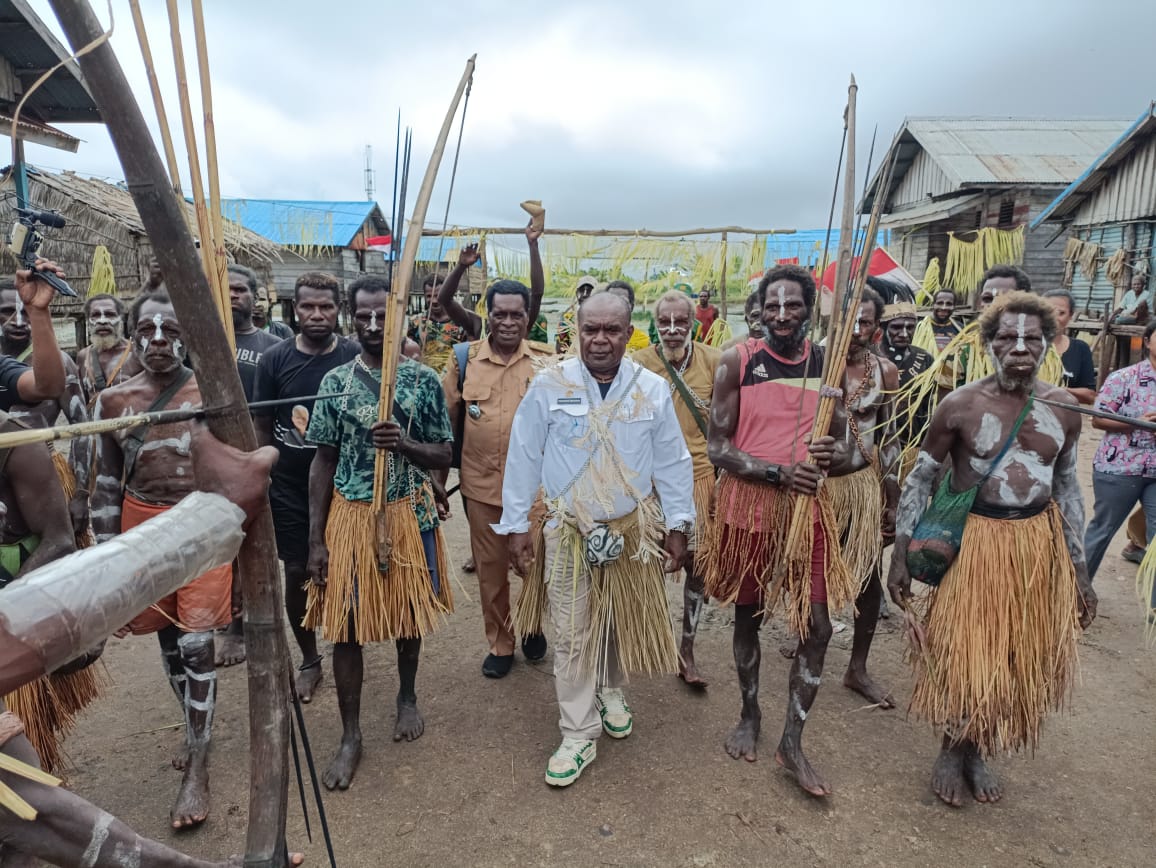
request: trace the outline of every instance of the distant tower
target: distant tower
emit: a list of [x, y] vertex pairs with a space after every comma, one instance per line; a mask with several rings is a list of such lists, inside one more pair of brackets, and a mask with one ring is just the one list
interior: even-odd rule
[[375, 194], [374, 171], [372, 167], [372, 146], [367, 144], [365, 148], [365, 167], [364, 171], [365, 181], [365, 189], [367, 201], [374, 201]]

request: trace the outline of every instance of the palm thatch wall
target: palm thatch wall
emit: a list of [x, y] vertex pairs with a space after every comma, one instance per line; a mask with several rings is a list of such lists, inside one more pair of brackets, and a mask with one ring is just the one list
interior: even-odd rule
[[[45, 239], [40, 254], [53, 260], [63, 268], [70, 283], [78, 292], [79, 300], [57, 298], [54, 308], [61, 317], [78, 314], [89, 285], [94, 251], [99, 244], [110, 250], [118, 294], [126, 298], [134, 297], [147, 278], [152, 248], [128, 190], [122, 186], [68, 172], [56, 173], [29, 169], [29, 201], [35, 209], [56, 211], [68, 221], [64, 229], [42, 229]], [[279, 246], [231, 221], [225, 221], [225, 243], [230, 259], [249, 266], [267, 277], [273, 263], [281, 259]], [[6, 227], [16, 218], [14, 191], [10, 179], [0, 189], [0, 224]], [[195, 229], [195, 215], [192, 204], [187, 204], [189, 223]]]

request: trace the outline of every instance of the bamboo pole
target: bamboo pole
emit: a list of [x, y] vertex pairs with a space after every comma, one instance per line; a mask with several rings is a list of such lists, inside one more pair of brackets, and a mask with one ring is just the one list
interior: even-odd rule
[[[849, 293], [846, 316], [842, 316], [839, 308], [833, 308], [831, 338], [827, 343], [824, 365], [823, 385], [828, 387], [820, 397], [812, 433], [812, 440], [828, 435], [834, 414], [836, 395], [842, 398], [842, 386], [848, 352], [869, 269], [869, 264], [882, 214], [884, 196], [876, 196], [868, 226], [868, 231], [855, 275]], [[768, 597], [772, 600], [782, 582], [794, 583], [810, 576], [811, 550], [801, 551], [799, 541], [803, 539], [807, 524], [813, 520], [813, 497], [800, 495], [796, 500], [785, 549], [787, 562], [785, 570], [781, 570]], [[883, 174], [884, 189], [889, 184], [894, 166], [894, 152], [888, 151], [890, 158]], [[845, 189], [848, 196], [854, 197], [854, 189], [849, 184]], [[806, 458], [807, 463], [815, 463], [809, 452]], [[853, 138], [853, 127], [849, 127], [848, 138]]]
[[[133, 200], [167, 278], [170, 293], [188, 345], [198, 360], [197, 380], [203, 399], [209, 406], [225, 408], [206, 421], [217, 438], [243, 450], [256, 449], [256, 439], [235, 362], [221, 319], [203, 315], [212, 292], [186, 223], [184, 202], [177, 198], [140, 109], [110, 44], [105, 44], [78, 59], [86, 82], [114, 143]], [[249, 868], [285, 868], [288, 864], [285, 845], [288, 775], [289, 717], [288, 713], [289, 655], [285, 640], [284, 608], [271, 515], [267, 505], [251, 523], [239, 555], [244, 596], [248, 686], [250, 775], [245, 866]], [[49, 0], [74, 51], [86, 45], [103, 32], [87, 0]]]
[[727, 316], [727, 234], [725, 230], [722, 235], [720, 278], [720, 305], [721, 317], [725, 323]]
[[[204, 194], [200, 159], [188, 88], [185, 61], [179, 21], [179, 11], [176, 0], [167, 0], [173, 55], [185, 142], [190, 171], [190, 183], [200, 242], [200, 256], [203, 268], [209, 280], [214, 305], [218, 310], [222, 323], [227, 322], [230, 309], [228, 305], [223, 303], [223, 297], [213, 259], [212, 249], [212, 231]], [[231, 329], [226, 329], [227, 339], [231, 351], [236, 354]]]
[[[732, 234], [741, 235], [790, 235], [796, 233], [797, 229], [755, 229], [738, 226], [726, 226], [714, 228], [697, 228], [675, 231], [639, 229], [583, 229], [547, 228], [543, 230], [543, 235], [575, 235], [593, 237], [604, 237], [613, 236], [647, 238], [678, 238], [683, 236]], [[455, 235], [522, 235], [526, 231], [524, 227], [450, 227], [444, 230], [433, 228], [422, 228], [421, 233], [422, 237], [436, 237], [444, 234]]]
[[177, 196], [183, 199], [178, 165], [170, 128], [148, 38], [147, 32], [138, 0], [129, 0], [130, 7], [152, 95], [163, 147], [171, 181]]
[[[416, 199], [410, 222], [410, 230], [406, 235], [400, 263], [394, 273], [391, 303], [388, 311], [382, 363], [382, 377], [378, 415], [379, 421], [387, 419], [392, 415], [397, 364], [404, 331], [408, 298], [422, 233], [414, 229], [423, 227], [438, 170], [458, 107], [472, 79], [477, 55], [472, 55], [468, 60], [440, 130]], [[389, 563], [390, 535], [386, 522], [387, 455], [377, 449], [375, 459], [374, 509], [377, 532], [379, 566]]]
[[[221, 200], [211, 82], [202, 0], [192, 0], [194, 35], [197, 49], [202, 108], [204, 120], [206, 165], [209, 194], [210, 253], [216, 276], [215, 288], [219, 295], [218, 304], [223, 322], [230, 323], [231, 305], [224, 234], [224, 223]], [[235, 335], [227, 327], [226, 332], [235, 351]]]

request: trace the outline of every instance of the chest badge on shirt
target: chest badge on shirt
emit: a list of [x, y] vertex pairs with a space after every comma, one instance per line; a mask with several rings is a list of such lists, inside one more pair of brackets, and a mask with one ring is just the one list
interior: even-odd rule
[[575, 396], [571, 397], [561, 397], [557, 398], [556, 403], [563, 406], [573, 406], [582, 405], [584, 401], [583, 397], [579, 396]]

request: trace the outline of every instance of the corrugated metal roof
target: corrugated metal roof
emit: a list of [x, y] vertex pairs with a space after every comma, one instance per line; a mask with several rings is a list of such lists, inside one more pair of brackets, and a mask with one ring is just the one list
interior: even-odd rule
[[872, 180], [861, 207], [865, 212], [871, 208], [884, 168], [891, 153], [899, 149], [888, 195], [893, 191], [910, 166], [916, 152], [924, 149], [958, 190], [976, 186], [1021, 184], [1036, 185], [1070, 184], [1094, 158], [1113, 142], [1130, 123], [1128, 119], [1053, 119], [916, 117], [906, 119], [889, 151]]
[[[1119, 135], [1108, 147], [1095, 157], [1071, 183], [1031, 224], [1032, 229], [1044, 222], [1061, 222], [1072, 217], [1078, 209], [1111, 175], [1115, 168], [1127, 158], [1156, 128], [1156, 102], [1152, 102], [1146, 110]], [[1141, 179], [1151, 183], [1151, 176]]]
[[937, 200], [929, 200], [908, 208], [891, 212], [881, 221], [881, 225], [888, 229], [910, 226], [933, 222], [953, 216], [977, 205], [985, 194], [976, 193], [971, 195], [959, 196]]
[[[70, 57], [70, 53], [55, 38], [25, 0], [0, 0], [0, 56], [9, 62], [24, 88], [30, 87], [43, 73]], [[22, 111], [27, 117], [44, 122], [100, 122], [99, 113], [75, 61], [68, 61], [48, 78], [29, 98]]]
[[223, 199], [222, 212], [224, 216], [281, 245], [304, 247], [347, 247], [361, 229], [366, 220], [372, 219], [378, 234], [389, 234], [388, 224], [377, 203], [368, 201], [323, 201], [256, 199]]

